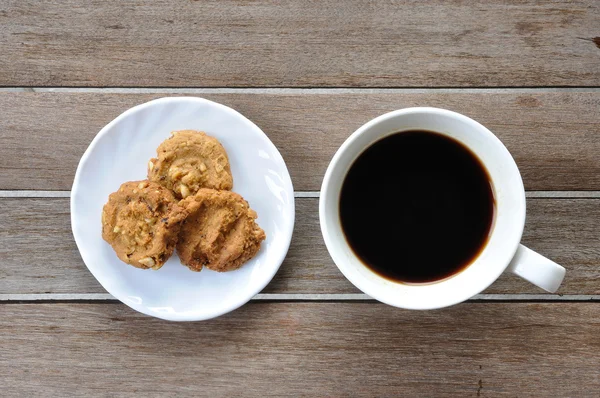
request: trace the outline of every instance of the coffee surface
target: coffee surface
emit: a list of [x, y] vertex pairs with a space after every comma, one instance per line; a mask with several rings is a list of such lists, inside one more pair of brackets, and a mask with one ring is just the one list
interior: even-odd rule
[[369, 147], [355, 160], [344, 180], [340, 196], [340, 218], [343, 231], [352, 250], [365, 265], [381, 276], [394, 281], [408, 283], [426, 283], [445, 279], [467, 268], [485, 247], [493, 224], [495, 208], [493, 188], [487, 171], [479, 159], [463, 144], [449, 137], [429, 131], [408, 131], [387, 136]]

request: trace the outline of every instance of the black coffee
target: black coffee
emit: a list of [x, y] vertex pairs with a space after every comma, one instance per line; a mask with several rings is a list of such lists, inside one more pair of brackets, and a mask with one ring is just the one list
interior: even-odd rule
[[465, 269], [485, 247], [494, 219], [495, 203], [492, 185], [486, 169], [475, 155], [458, 141], [437, 133], [426, 131], [408, 131], [388, 136], [368, 147], [354, 162], [344, 180], [340, 197], [340, 217], [343, 231], [350, 246], [363, 263], [378, 274], [394, 281], [410, 283], [426, 283], [444, 279]]

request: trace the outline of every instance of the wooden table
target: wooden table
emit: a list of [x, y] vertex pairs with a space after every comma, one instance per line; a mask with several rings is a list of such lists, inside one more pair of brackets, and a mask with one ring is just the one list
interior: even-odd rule
[[[304, 396], [599, 397], [600, 391], [600, 37], [599, 0], [448, 1], [198, 1], [0, 0], [0, 396], [12, 396]], [[107, 295], [83, 264], [72, 237], [69, 220], [69, 191], [79, 158], [100, 128], [130, 106], [166, 95], [195, 95], [229, 105], [256, 122], [279, 148], [291, 172], [296, 191], [296, 227], [290, 251], [276, 278], [260, 295], [239, 310], [214, 320], [194, 323], [171, 323], [139, 315]], [[490, 128], [508, 147], [521, 169], [528, 196], [528, 216], [523, 242], [569, 269], [558, 295], [548, 294], [508, 274], [471, 301], [443, 310], [415, 313], [382, 305], [361, 294], [337, 271], [324, 246], [318, 224], [318, 192], [325, 168], [337, 148], [351, 132], [371, 118], [393, 109], [423, 105], [447, 108], [468, 115]]]

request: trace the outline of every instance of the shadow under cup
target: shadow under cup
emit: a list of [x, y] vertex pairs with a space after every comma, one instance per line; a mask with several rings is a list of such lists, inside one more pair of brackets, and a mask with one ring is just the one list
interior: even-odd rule
[[[519, 171], [511, 155], [498, 138], [482, 125], [467, 117], [453, 112], [434, 108], [410, 108], [385, 114], [367, 123], [349, 137], [336, 153], [326, 173], [321, 190], [320, 209], [321, 228], [327, 248], [340, 271], [358, 288], [375, 299], [394, 306], [413, 309], [430, 309], [452, 305], [465, 300], [479, 293], [496, 280], [509, 264], [518, 247], [525, 221], [525, 194]], [[487, 243], [480, 244], [480, 250], [460, 269], [441, 278], [437, 277], [427, 283], [414, 283], [404, 280], [400, 283], [372, 269], [363, 262], [348, 243], [340, 218], [340, 197], [345, 179], [354, 162], [368, 148], [385, 137], [398, 133], [417, 130], [437, 133], [457, 141], [465, 147], [479, 160], [489, 176], [495, 201]], [[437, 250], [435, 239], [431, 239], [431, 246], [422, 250]]]

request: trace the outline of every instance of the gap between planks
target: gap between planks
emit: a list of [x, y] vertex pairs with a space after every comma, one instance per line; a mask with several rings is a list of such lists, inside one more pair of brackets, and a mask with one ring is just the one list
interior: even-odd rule
[[[470, 302], [522, 302], [526, 301], [547, 302], [600, 302], [600, 295], [570, 295], [548, 294], [478, 294], [467, 301]], [[21, 302], [80, 301], [117, 301], [114, 297], [107, 293], [72, 294], [66, 293], [48, 293], [44, 294], [0, 294], [0, 303]], [[316, 301], [320, 302], [361, 301], [376, 301], [366, 294], [284, 294], [260, 293], [253, 297], [251, 301], [310, 302]]]
[[[70, 198], [70, 191], [49, 191], [27, 190], [0, 190], [0, 198]], [[525, 193], [527, 198], [552, 198], [557, 199], [566, 198], [600, 198], [600, 191], [529, 191]], [[298, 191], [294, 193], [294, 198], [320, 198], [320, 192], [316, 191]]]
[[484, 88], [255, 88], [251, 87], [245, 88], [228, 88], [224, 87], [206, 88], [138, 88], [100, 87], [96, 88], [88, 87], [0, 87], [0, 92], [23, 92], [46, 93], [92, 93], [115, 94], [273, 94], [278, 95], [317, 94], [432, 94], [449, 94], [458, 93], [467, 94], [472, 93], [491, 94], [514, 93], [540, 93], [557, 92], [561, 93], [582, 92], [600, 92], [600, 87], [538, 87]]

